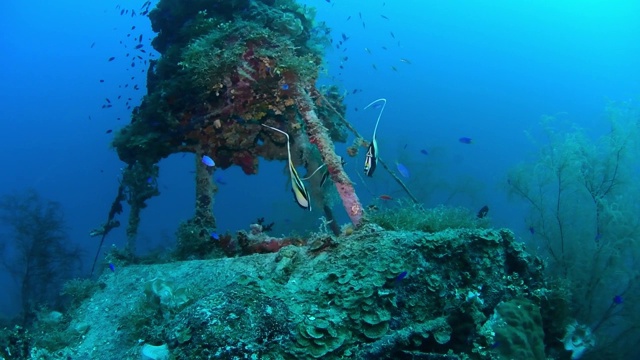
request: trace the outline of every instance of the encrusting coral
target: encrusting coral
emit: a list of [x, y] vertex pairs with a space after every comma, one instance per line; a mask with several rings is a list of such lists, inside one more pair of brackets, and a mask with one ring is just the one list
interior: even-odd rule
[[[312, 235], [308, 244], [284, 244], [278, 252], [208, 260], [122, 267], [117, 274], [106, 272], [101, 279], [103, 287], [81, 304], [71, 324], [60, 332], [77, 340], [59, 352], [65, 356], [107, 358], [138, 357], [145, 344], [166, 346], [174, 359], [249, 357], [279, 359], [399, 358], [504, 359], [523, 355], [533, 359], [556, 353], [568, 359], [569, 353], [559, 338], [544, 338], [543, 333], [564, 332], [564, 328], [550, 328], [558, 314], [554, 293], [543, 278], [543, 261], [527, 254], [509, 230], [456, 228], [436, 232], [388, 231], [372, 223], [362, 226], [344, 238], [320, 233]], [[253, 226], [246, 238], [265, 237], [259, 226]], [[101, 324], [86, 328], [85, 323]], [[78, 328], [84, 329], [78, 340]]]
[[335, 153], [333, 143], [329, 137], [328, 132], [313, 110], [311, 98], [308, 93], [298, 91], [297, 102], [300, 111], [305, 122], [306, 128], [310, 138], [311, 143], [317, 146], [322, 156], [323, 161], [326, 166], [340, 196], [346, 211], [352, 222], [356, 226], [360, 224], [363, 214], [363, 208], [356, 194], [352, 183], [343, 168], [341, 159]]

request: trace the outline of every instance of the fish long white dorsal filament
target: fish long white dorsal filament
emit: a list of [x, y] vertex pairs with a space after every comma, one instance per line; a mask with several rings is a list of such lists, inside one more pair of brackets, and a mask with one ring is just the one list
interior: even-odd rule
[[301, 180], [308, 180], [314, 176], [318, 171], [327, 166], [325, 165], [327, 164], [322, 164], [312, 173], [308, 176], [304, 178], [301, 178]]
[[377, 130], [381, 116], [385, 108], [387, 102], [386, 98], [382, 98], [375, 100], [362, 109], [365, 110], [376, 103], [381, 102], [383, 102], [383, 104], [377, 119], [374, 129], [373, 136], [374, 141], [376, 137]]

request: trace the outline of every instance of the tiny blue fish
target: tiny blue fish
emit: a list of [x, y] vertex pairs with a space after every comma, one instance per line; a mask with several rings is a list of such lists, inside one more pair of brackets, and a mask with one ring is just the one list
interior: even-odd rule
[[410, 173], [407, 167], [404, 165], [400, 163], [396, 162], [397, 169], [400, 174], [405, 178], [409, 178], [410, 177]]
[[613, 302], [618, 305], [622, 304], [624, 300], [622, 296], [621, 295], [617, 295], [613, 298]]
[[429, 154], [427, 150], [426, 149], [422, 149], [421, 148], [420, 153], [424, 155], [428, 155]]
[[210, 237], [211, 235], [211, 238], [217, 241], [220, 240], [219, 234], [218, 233], [214, 231], [215, 232], [211, 232]]
[[150, 184], [152, 183], [153, 179], [152, 177], [148, 177], [147, 179], [147, 183]]
[[221, 185], [226, 185], [227, 183], [222, 176], [216, 176], [215, 178], [215, 182]]
[[112, 272], [115, 272], [115, 267], [113, 263], [109, 263], [109, 267]]
[[459, 142], [463, 143], [464, 144], [472, 144], [472, 139], [468, 137], [461, 137], [460, 139], [459, 137]]
[[533, 226], [530, 226], [528, 229], [531, 235], [534, 235], [535, 234], [535, 230]]
[[215, 166], [215, 164], [214, 160], [210, 157], [206, 155], [203, 155], [202, 158], [202, 163], [209, 167], [211, 167]]
[[289, 85], [288, 84], [284, 84], [281, 86], [282, 90], [286, 90], [285, 91], [289, 89]]
[[403, 280], [408, 274], [408, 272], [407, 271], [403, 271], [403, 272], [399, 274], [396, 278], [396, 282], [399, 282]]
[[491, 346], [490, 345], [491, 349], [494, 349], [500, 346], [501, 343], [498, 341], [494, 342]]

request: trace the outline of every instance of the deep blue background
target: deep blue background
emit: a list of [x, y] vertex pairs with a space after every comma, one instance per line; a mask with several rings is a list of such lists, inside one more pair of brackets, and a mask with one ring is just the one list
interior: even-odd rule
[[[524, 131], [535, 130], [541, 115], [563, 113], [569, 119], [597, 132], [607, 100], [627, 100], [640, 94], [640, 3], [636, 1], [379, 1], [316, 1], [305, 2], [318, 8], [318, 18], [331, 26], [334, 45], [344, 32], [350, 39], [339, 49], [327, 49], [326, 77], [321, 82], [337, 84], [347, 90], [348, 118], [363, 135], [370, 138], [377, 113], [361, 109], [375, 98], [386, 97], [389, 101], [378, 130], [379, 155], [389, 163], [402, 162], [412, 171], [408, 184], [430, 207], [446, 199], [454, 188], [462, 191], [447, 203], [477, 209], [488, 203], [495, 226], [508, 226], [518, 233], [526, 231], [518, 205], [507, 201], [504, 188], [507, 170], [534, 150]], [[115, 193], [122, 164], [109, 146], [112, 136], [104, 131], [127, 125], [130, 112], [123, 101], [114, 101], [119, 94], [136, 106], [145, 92], [145, 74], [139, 64], [133, 69], [125, 56], [141, 33], [147, 50], [153, 34], [147, 18], [122, 16], [116, 7], [138, 10], [144, 1], [28, 1], [7, 0], [0, 3], [0, 195], [33, 187], [47, 198], [63, 203], [71, 239], [86, 251], [85, 271], [90, 265], [97, 246], [97, 238], [90, 238], [87, 232], [104, 222]], [[275, 233], [318, 229], [320, 212], [306, 214], [293, 203], [282, 163], [261, 163], [260, 175], [247, 177], [237, 167], [215, 173], [225, 179], [214, 205], [220, 232], [245, 228], [260, 215], [277, 222]], [[193, 156], [175, 155], [161, 162], [160, 197], [152, 199], [143, 213], [139, 244], [141, 253], [158, 246], [172, 246], [177, 224], [193, 215]], [[347, 168], [365, 205], [381, 194], [404, 196], [381, 169], [364, 187], [357, 173], [362, 171], [363, 153], [356, 159], [348, 158]], [[17, 309], [11, 280], [2, 275], [0, 309], [9, 314]], [[104, 245], [124, 245], [124, 227], [112, 232]], [[470, 146], [457, 141], [462, 135], [474, 139]], [[111, 109], [101, 109], [107, 97], [115, 103]]]

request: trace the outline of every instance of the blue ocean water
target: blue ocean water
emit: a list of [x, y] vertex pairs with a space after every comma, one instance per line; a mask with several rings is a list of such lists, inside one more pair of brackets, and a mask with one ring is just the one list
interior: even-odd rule
[[[524, 131], [535, 131], [542, 114], [560, 114], [594, 132], [599, 132], [606, 101], [636, 98], [640, 92], [640, 24], [637, 20], [640, 4], [635, 1], [550, 1], [528, 2], [500, 1], [317, 1], [305, 2], [317, 8], [317, 19], [331, 27], [333, 43], [326, 53], [325, 73], [319, 83], [339, 85], [347, 94], [348, 118], [366, 138], [372, 134], [377, 111], [363, 109], [370, 101], [383, 97], [389, 100], [377, 134], [380, 156], [390, 164], [402, 163], [411, 171], [406, 183], [428, 207], [443, 203], [478, 209], [488, 204], [494, 225], [509, 227], [523, 236], [528, 232], [519, 205], [508, 201], [504, 189], [507, 171], [534, 150]], [[5, 1], [0, 3], [0, 100], [0, 163], [4, 169], [0, 178], [0, 196], [34, 187], [44, 197], [62, 203], [71, 240], [87, 254], [81, 272], [89, 269], [98, 242], [87, 233], [105, 221], [123, 166], [110, 145], [113, 133], [128, 123], [132, 111], [145, 93], [146, 61], [156, 56], [149, 43], [154, 36], [147, 17], [120, 13], [122, 9], [139, 9], [143, 1], [99, 2], [81, 1]], [[283, 162], [261, 162], [259, 175], [246, 177], [238, 167], [216, 172], [221, 186], [214, 205], [220, 233], [247, 228], [248, 224], [263, 216], [276, 223], [275, 232], [317, 230], [321, 213], [305, 213], [292, 201]], [[192, 216], [194, 199], [193, 156], [177, 154], [160, 162], [159, 196], [150, 200], [142, 215], [138, 250], [143, 253], [158, 247], [171, 248], [178, 223]], [[375, 179], [359, 178], [364, 160], [363, 151], [355, 158], [346, 158], [348, 170], [365, 205], [383, 195], [401, 199], [405, 195], [387, 174], [379, 170]], [[7, 290], [0, 298], [0, 309], [8, 315], [18, 310], [12, 279], [3, 272], [0, 281]], [[124, 226], [111, 233], [105, 245], [125, 246]], [[148, 50], [142, 58], [131, 59], [138, 43]], [[471, 145], [458, 141], [462, 137], [473, 139]]]

